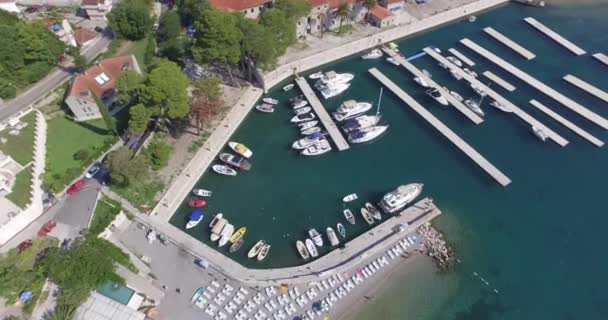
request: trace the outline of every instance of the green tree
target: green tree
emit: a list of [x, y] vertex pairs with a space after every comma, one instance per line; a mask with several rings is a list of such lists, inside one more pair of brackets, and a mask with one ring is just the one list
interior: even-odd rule
[[148, 125], [151, 113], [150, 114], [150, 110], [140, 103], [129, 108], [129, 114], [130, 115], [129, 122], [129, 130], [136, 133], [140, 133], [144, 132]]
[[147, 42], [146, 49], [144, 53], [144, 65], [149, 66], [152, 62], [155, 57], [156, 53], [156, 43], [155, 39], [153, 35], [149, 34], [147, 37]]
[[181, 20], [176, 10], [169, 10], [160, 18], [158, 33], [157, 31], [159, 46], [159, 55], [163, 56], [173, 61], [178, 61], [182, 59], [186, 52], [186, 45], [182, 33]]
[[242, 17], [240, 27], [243, 33], [242, 51], [250, 57], [257, 65], [263, 69], [272, 69], [275, 65], [281, 51], [274, 39], [274, 36], [263, 26], [253, 20]]
[[95, 100], [104, 121], [108, 130], [114, 135], [118, 135], [117, 122], [117, 121], [110, 113], [107, 106], [101, 100], [94, 92], [93, 94], [94, 100]]
[[365, 16], [367, 21], [368, 18], [369, 12], [369, 11], [377, 5], [377, 0], [362, 0], [362, 6], [367, 9], [368, 12], [367, 12]]
[[177, 10], [181, 18], [185, 25], [188, 25], [198, 19], [202, 16], [204, 11], [210, 9], [207, 1], [203, 0], [178, 0], [176, 2], [177, 6]]
[[273, 7], [278, 9], [286, 13], [290, 17], [295, 18], [299, 18], [305, 16], [309, 13], [311, 9], [311, 5], [307, 1], [303, 0], [278, 0], [274, 2]]
[[153, 22], [150, 12], [150, 5], [148, 1], [144, 0], [126, 0], [118, 3], [113, 9], [108, 16], [110, 26], [113, 32], [120, 37], [130, 40], [139, 40], [144, 38], [151, 29]]
[[267, 32], [273, 36], [277, 55], [282, 55], [289, 46], [295, 43], [297, 39], [296, 34], [296, 26], [294, 18], [290, 17], [283, 11], [274, 8], [264, 11], [260, 22], [265, 28]]
[[15, 85], [9, 81], [3, 78], [0, 78], [0, 98], [12, 98], [16, 96], [17, 89]]
[[154, 170], [159, 170], [166, 166], [169, 160], [171, 151], [171, 146], [166, 143], [162, 141], [154, 141], [147, 147], [146, 152], [150, 161], [151, 165]]
[[168, 60], [160, 60], [159, 62], [149, 74], [146, 85], [142, 91], [141, 97], [143, 102], [146, 106], [154, 108], [155, 112], [160, 119], [168, 118], [169, 119], [180, 119], [186, 116], [189, 110], [188, 103], [187, 88], [189, 84], [187, 77], [181, 71], [180, 67], [176, 64]]
[[129, 103], [128, 102], [137, 97], [138, 92], [141, 87], [145, 77], [133, 70], [128, 70], [121, 73], [117, 79], [115, 85], [115, 89], [117, 90], [118, 96], [117, 102], [121, 104]]
[[88, 67], [88, 63], [85, 57], [81, 55], [80, 48], [78, 47], [70, 47], [68, 52], [70, 56], [72, 56], [74, 63], [74, 65], [78, 72], [80, 73], [84, 72], [87, 68]]
[[195, 89], [197, 94], [203, 94], [207, 96], [211, 100], [216, 100], [221, 98], [222, 92], [222, 86], [221, 88], [222, 80], [220, 77], [212, 75], [213, 76], [205, 76], [201, 78], [194, 83]]
[[339, 29], [338, 33], [342, 32], [343, 21], [349, 16], [351, 12], [351, 8], [350, 6], [347, 2], [343, 2], [339, 4], [337, 9], [336, 12], [340, 19]]
[[112, 180], [112, 183], [126, 188], [134, 183], [144, 183], [150, 179], [150, 173], [146, 158], [140, 155], [133, 157], [133, 151], [125, 146], [123, 146], [110, 154], [107, 162], [110, 172]]
[[193, 56], [196, 62], [201, 63], [207, 63], [213, 61], [217, 61], [233, 65], [239, 62], [241, 53], [240, 46], [243, 35], [238, 26], [239, 18], [235, 15], [230, 13], [213, 10], [205, 10], [200, 18], [195, 21], [195, 27], [197, 31], [195, 39], [195, 44], [192, 49]]

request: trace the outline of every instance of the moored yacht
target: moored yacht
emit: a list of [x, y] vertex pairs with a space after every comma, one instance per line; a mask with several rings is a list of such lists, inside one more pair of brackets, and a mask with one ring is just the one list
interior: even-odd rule
[[308, 231], [309, 236], [312, 240], [316, 246], [320, 247], [323, 246], [323, 240], [321, 236], [317, 231], [317, 230], [313, 228]]
[[380, 212], [375, 206], [368, 202], [366, 203], [365, 204], [365, 208], [367, 209], [374, 219], [379, 220], [381, 220], [381, 216]]
[[223, 214], [221, 213], [217, 213], [212, 220], [209, 225], [210, 228], [213, 228], [218, 222], [219, 221], [223, 218]]
[[304, 99], [299, 99], [292, 102], [293, 109], [297, 109], [305, 107], [307, 104], [308, 106], [308, 101]]
[[379, 205], [384, 212], [389, 213], [394, 213], [402, 209], [420, 195], [423, 188], [423, 184], [419, 183], [410, 183], [412, 184], [402, 185], [396, 189], [386, 194], [382, 199]]
[[321, 128], [317, 126], [313, 126], [313, 127], [308, 128], [301, 131], [300, 134], [305, 135], [309, 135], [315, 133], [321, 132]]
[[219, 157], [221, 161], [222, 161], [227, 164], [240, 169], [243, 170], [250, 170], [251, 168], [251, 164], [243, 157], [226, 153], [221, 153]]
[[267, 98], [263, 98], [262, 101], [269, 104], [274, 105], [278, 104], [279, 101], [276, 99], [269, 97], [265, 97]]
[[548, 135], [541, 129], [537, 127], [533, 126], [531, 128], [535, 136], [541, 140], [541, 141], [546, 142]]
[[237, 175], [237, 171], [225, 165], [217, 164], [216, 164], [212, 166], [212, 170], [213, 170], [217, 173], [224, 175], [231, 176], [235, 176]]
[[455, 70], [456, 69], [450, 69], [450, 75], [457, 80], [459, 80], [463, 79], [462, 75]]
[[485, 115], [479, 104], [470, 99], [468, 99], [464, 101], [464, 104], [475, 113], [478, 115], [483, 117]]
[[315, 119], [315, 114], [313, 113], [307, 113], [305, 114], [299, 114], [293, 117], [292, 117], [290, 121], [293, 123], [297, 123], [309, 121]]
[[299, 150], [300, 149], [304, 149], [310, 146], [320, 142], [323, 138], [324, 140], [324, 135], [320, 132], [316, 132], [296, 141], [292, 144], [292, 148], [295, 149]]
[[427, 81], [423, 80], [425, 79], [421, 77], [414, 77], [413, 80], [415, 82], [421, 86], [425, 88], [429, 88], [430, 86]]
[[304, 107], [296, 109], [294, 111], [296, 115], [301, 115], [309, 112], [313, 109], [310, 107]]
[[329, 71], [319, 78], [315, 84], [316, 87], [325, 86], [323, 85], [340, 84], [346, 84], [352, 80], [354, 79], [354, 75], [350, 73], [337, 73], [334, 71]]
[[310, 254], [313, 258], [318, 256], [318, 252], [316, 247], [313, 241], [312, 240], [307, 238], [305, 241], [305, 244], [306, 248]]
[[332, 227], [327, 227], [326, 229], [326, 233], [331, 245], [331, 246], [335, 246], [339, 245], [339, 240], [335, 232]]
[[497, 101], [493, 101], [489, 104], [492, 106], [504, 112], [509, 113], [513, 112], [512, 109], [504, 105]]
[[363, 115], [352, 119], [347, 120], [342, 127], [345, 132], [348, 132], [365, 128], [376, 125], [381, 119], [382, 115]]
[[220, 217], [219, 219], [212, 228], [210, 238], [211, 241], [216, 241], [220, 238], [221, 234], [222, 231], [228, 222], [227, 220]]
[[462, 67], [463, 65], [461, 61], [457, 58], [453, 56], [447, 56], [446, 59], [447, 60], [453, 64], [459, 67]]
[[372, 104], [368, 102], [358, 102], [354, 100], [348, 100], [343, 102], [339, 108], [333, 114], [334, 119], [339, 122], [355, 117], [371, 109], [372, 108]]
[[302, 131], [313, 127], [317, 125], [320, 122], [316, 120], [312, 120], [314, 121], [310, 121], [299, 123], [297, 124], [298, 128]]
[[302, 259], [306, 260], [310, 258], [310, 255], [307, 249], [305, 244], [301, 240], [297, 240], [299, 241], [296, 241], [296, 247]]
[[394, 65], [398, 66], [400, 63], [393, 57], [388, 57], [387, 56], [386, 61]]
[[449, 105], [449, 102], [447, 100], [441, 93], [437, 88], [431, 88], [425, 92], [426, 94], [438, 102], [442, 105], [447, 106]]
[[253, 152], [247, 147], [243, 144], [236, 142], [229, 142], [228, 144], [231, 149], [237, 154], [246, 158], [250, 158], [252, 156]]
[[449, 91], [450, 95], [454, 97], [457, 101], [462, 102], [464, 101], [464, 99], [461, 95], [454, 91]]
[[260, 261], [264, 260], [267, 256], [271, 247], [271, 245], [269, 244], [265, 244], [262, 248], [257, 256], [256, 260]]
[[382, 125], [380, 126], [373, 126], [350, 132], [348, 136], [348, 141], [351, 143], [362, 143], [372, 141], [378, 137], [388, 129], [388, 125]]
[[317, 143], [312, 145], [301, 151], [301, 154], [307, 156], [311, 156], [320, 155], [328, 152], [332, 150], [332, 148], [328, 141], [326, 139], [322, 139]]
[[309, 76], [310, 79], [318, 79], [322, 77], [323, 75], [324, 74], [320, 71], [315, 73], [314, 73], [310, 75]]
[[220, 236], [219, 243], [219, 247], [221, 247], [228, 243], [229, 238], [231, 237], [235, 229], [233, 224], [227, 223], [225, 227], [222, 230]]
[[470, 75], [471, 76], [475, 78], [479, 77], [478, 76], [478, 74], [474, 71], [468, 68], [463, 68], [463, 71]]
[[485, 97], [487, 94], [482, 88], [475, 85], [471, 83], [470, 87], [471, 87], [476, 94], [482, 97]]
[[372, 50], [366, 54], [365, 53], [362, 57], [362, 59], [376, 59], [382, 57], [383, 53], [380, 49], [374, 49]]
[[194, 227], [199, 224], [202, 220], [204, 215], [202, 211], [198, 209], [196, 209], [190, 214], [189, 219], [189, 220], [186, 225], [186, 229], [190, 229]]
[[249, 250], [248, 254], [248, 258], [253, 258], [257, 256], [265, 245], [265, 241], [264, 240], [260, 240]]
[[321, 93], [324, 98], [324, 99], [328, 99], [332, 97], [336, 96], [340, 94], [349, 88], [350, 84], [346, 83], [338, 83], [334, 84], [329, 84], [325, 86], [321, 87]]
[[346, 230], [343, 224], [339, 223], [336, 224], [338, 225], [336, 225], [338, 233], [343, 237], [341, 238], [345, 238], [346, 236]]

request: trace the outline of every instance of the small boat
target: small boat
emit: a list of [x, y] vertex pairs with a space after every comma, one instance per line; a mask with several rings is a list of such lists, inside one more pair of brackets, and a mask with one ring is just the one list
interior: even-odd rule
[[301, 115], [309, 112], [313, 109], [310, 107], [304, 107], [296, 109], [294, 111], [296, 115]]
[[509, 113], [513, 112], [512, 109], [502, 104], [497, 101], [493, 101], [489, 104], [492, 106], [504, 112]]
[[447, 100], [441, 93], [437, 88], [431, 88], [425, 92], [426, 94], [438, 102], [442, 105], [447, 106], [449, 105], [449, 102]]
[[350, 84], [346, 83], [337, 83], [335, 84], [327, 85], [321, 89], [321, 93], [324, 98], [324, 99], [328, 99], [332, 97], [336, 96], [347, 90], [349, 88]]
[[355, 193], [351, 193], [353, 194], [349, 194], [343, 197], [343, 202], [351, 202], [358, 199], [358, 195]]
[[344, 226], [340, 223], [337, 223], [337, 229], [338, 233], [343, 237], [341, 238], [345, 238], [346, 236], [346, 230]]
[[459, 67], [462, 67], [463, 65], [461, 61], [457, 58], [453, 56], [447, 56], [446, 59], [447, 60], [453, 64]]
[[330, 241], [331, 246], [335, 246], [339, 245], [339, 240], [335, 232], [332, 227], [327, 227], [326, 229], [326, 233], [328, 238]]
[[225, 165], [216, 164], [212, 166], [212, 169], [217, 173], [224, 175], [231, 176], [235, 176], [237, 175], [237, 171]]
[[221, 153], [219, 157], [221, 161], [222, 161], [227, 164], [242, 170], [246, 170], [246, 171], [251, 169], [251, 164], [243, 157], [226, 153]]
[[326, 139], [322, 139], [317, 143], [310, 146], [300, 152], [303, 155], [308, 156], [312, 156], [321, 155], [326, 153], [332, 150], [332, 148], [328, 141]]
[[475, 113], [478, 115], [483, 117], [485, 115], [483, 111], [478, 104], [470, 99], [468, 99], [464, 101], [464, 104]]
[[368, 53], [363, 55], [362, 58], [363, 59], [376, 59], [382, 57], [383, 53], [380, 49], [373, 49]]
[[270, 113], [274, 112], [274, 108], [272, 105], [263, 103], [265, 104], [257, 105], [256, 108], [257, 110], [266, 113]]
[[313, 113], [307, 113], [305, 114], [299, 114], [293, 117], [292, 117], [290, 121], [293, 123], [298, 123], [313, 120], [315, 119], [315, 114]]
[[248, 254], [248, 258], [253, 258], [257, 256], [265, 245], [265, 244], [264, 240], [260, 240], [249, 250]]
[[485, 97], [487, 94], [482, 88], [475, 85], [471, 83], [470, 87], [476, 94], [482, 97]]
[[201, 199], [191, 198], [188, 203], [190, 207], [201, 208], [199, 207], [204, 207], [207, 203], [205, 200]]
[[387, 59], [386, 57], [386, 61], [394, 65], [397, 65], [397, 67], [400, 63], [397, 61], [398, 60], [392, 57], [388, 57]]
[[367, 202], [366, 204], [365, 202], [365, 207], [372, 216], [373, 218], [377, 220], [381, 220], [381, 215], [379, 210], [374, 206], [371, 203]]
[[146, 236], [150, 244], [154, 242], [158, 237], [158, 233], [152, 229], [150, 229], [147, 234]]
[[472, 70], [468, 68], [463, 68], [463, 71], [470, 75], [471, 76], [475, 78], [479, 77], [478, 76], [478, 74]]
[[368, 127], [375, 126], [381, 120], [382, 116], [378, 114], [374, 115], [365, 115], [359, 116], [355, 118], [347, 120], [341, 128], [346, 132], [363, 129]]
[[307, 104], [308, 106], [308, 101], [304, 99], [300, 99], [293, 102], [292, 103], [293, 109], [297, 109], [305, 107]]
[[317, 231], [317, 230], [313, 228], [308, 231], [309, 236], [312, 240], [316, 246], [320, 247], [323, 246], [323, 240], [321, 236]]
[[221, 234], [224, 228], [227, 224], [229, 222], [221, 217], [220, 217], [213, 227], [212, 228], [210, 238], [211, 241], [216, 241], [221, 238]]
[[419, 77], [414, 77], [413, 79], [416, 83], [425, 88], [430, 88], [430, 86], [423, 78]]
[[310, 128], [306, 129], [305, 129], [300, 132], [303, 135], [309, 135], [315, 133], [321, 132], [321, 128], [317, 126], [313, 127]]
[[383, 126], [373, 126], [353, 131], [349, 133], [348, 138], [349, 143], [362, 143], [371, 141], [377, 138], [387, 130], [389, 126], [385, 125]]
[[189, 217], [189, 220], [186, 225], [186, 229], [190, 229], [194, 227], [199, 224], [202, 220], [204, 215], [202, 211], [197, 209], [192, 212]]
[[450, 69], [450, 72], [451, 76], [457, 80], [459, 80], [463, 79], [462, 75], [459, 73], [454, 69]]
[[271, 245], [269, 244], [265, 244], [263, 248], [261, 250], [257, 256], [257, 260], [260, 261], [264, 260], [267, 256], [271, 247]]
[[297, 125], [301, 131], [304, 130], [311, 128], [317, 125], [319, 122], [318, 120], [315, 120], [311, 121], [304, 122], [297, 124]]
[[310, 75], [309, 76], [310, 79], [318, 79], [322, 77], [323, 76], [323, 72], [319, 71], [319, 72], [314, 73]]
[[311, 239], [306, 239], [305, 241], [305, 245], [308, 251], [313, 258], [318, 256], [318, 252], [316, 247], [314, 243]]
[[246, 227], [242, 227], [232, 234], [228, 240], [230, 243], [234, 243], [243, 237], [246, 232], [247, 228]]
[[431, 78], [432, 78], [432, 74], [427, 70], [426, 69], [422, 69], [421, 71], [426, 77]]
[[324, 140], [324, 136], [322, 133], [318, 132], [317, 133], [313, 133], [303, 138], [296, 141], [292, 144], [292, 148], [297, 150], [304, 149], [308, 148], [310, 146], [319, 143], [323, 138]]
[[475, 17], [477, 16], [472, 15], [470, 17], [469, 15], [468, 21], [471, 22], [475, 22], [477, 18]]
[[207, 190], [203, 189], [193, 189], [192, 191], [194, 195], [202, 197], [209, 197], [212, 195], [212, 191]]
[[204, 290], [202, 287], [199, 287], [196, 291], [192, 297], [190, 302], [191, 304], [196, 302], [202, 295]]
[[369, 211], [365, 208], [363, 206], [360, 211], [366, 222], [370, 225], [372, 225], [374, 222], [374, 220], [372, 216]]
[[274, 105], [278, 104], [279, 101], [270, 97], [265, 97], [267, 98], [263, 98], [262, 101], [269, 104]]
[[221, 213], [217, 213], [212, 220], [209, 225], [209, 228], [213, 228], [218, 222], [219, 220], [223, 218], [223, 214]]
[[531, 127], [532, 131], [536, 137], [538, 137], [541, 141], [546, 142], [548, 135], [541, 129], [534, 126]]
[[232, 253], [238, 250], [244, 243], [244, 239], [245, 238], [241, 237], [229, 247], [229, 252]]
[[220, 248], [221, 247], [228, 243], [229, 238], [230, 238], [234, 231], [234, 227], [232, 224], [228, 223], [227, 223], [225, 227], [222, 230], [220, 236], [219, 243], [218, 243]]
[[296, 246], [299, 253], [301, 257], [305, 260], [309, 259], [310, 257], [310, 255], [307, 249], [306, 250], [306, 246], [303, 241], [298, 240], [296, 243]]
[[398, 45], [394, 42], [390, 42], [389, 44], [388, 42], [388, 47], [396, 52], [399, 52]]
[[457, 101], [462, 102], [464, 101], [464, 98], [456, 92], [450, 90], [449, 92], [451, 96], [455, 98]]
[[287, 85], [282, 88], [284, 90], [282, 91], [287, 91], [291, 90], [294, 86], [294, 84], [289, 84]]
[[354, 225], [355, 223], [355, 218], [351, 210], [349, 209], [345, 209], [344, 208], [343, 213], [346, 219], [350, 224]]
[[229, 142], [228, 144], [231, 149], [237, 154], [246, 158], [250, 158], [253, 154], [251, 150], [243, 144], [236, 142]]
[[436, 52], [440, 54], [443, 52], [437, 47], [434, 47], [433, 45], [432, 49]]

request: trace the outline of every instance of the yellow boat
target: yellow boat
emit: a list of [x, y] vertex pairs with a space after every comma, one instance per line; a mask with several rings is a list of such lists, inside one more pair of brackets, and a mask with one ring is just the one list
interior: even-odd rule
[[232, 234], [233, 235], [229, 238], [229, 242], [231, 243], [234, 243], [240, 239], [244, 235], [246, 231], [246, 227], [242, 227]]
[[246, 158], [250, 158], [252, 156], [253, 152], [248, 148], [244, 145], [240, 143], [234, 142], [229, 142], [228, 144], [231, 149], [238, 154]]

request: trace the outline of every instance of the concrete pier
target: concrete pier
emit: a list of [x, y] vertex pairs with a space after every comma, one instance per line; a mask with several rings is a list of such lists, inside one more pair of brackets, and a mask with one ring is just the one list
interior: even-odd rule
[[470, 59], [466, 56], [455, 49], [453, 48], [451, 48], [447, 50], [449, 51], [449, 52], [462, 61], [466, 64], [472, 67], [473, 66], [475, 65], [475, 62]]
[[574, 44], [546, 26], [537, 20], [531, 17], [524, 18], [524, 20], [532, 26], [569, 50], [576, 55], [582, 55], [586, 53], [584, 50]]
[[539, 128], [548, 135], [550, 139], [554, 141], [562, 147], [567, 145], [568, 141], [564, 138], [534, 118], [487, 86], [458, 67], [451, 63], [446, 59], [429, 48], [423, 49], [432, 57], [436, 60], [443, 63], [450, 68], [457, 72], [465, 79], [469, 82], [481, 88], [490, 97], [496, 101], [509, 108], [514, 112], [511, 112], [530, 125]]
[[448, 102], [464, 115], [471, 120], [474, 124], [480, 124], [484, 120], [468, 108], [462, 103], [457, 100], [448, 92], [441, 86], [435, 82], [435, 81], [428, 77], [421, 71], [401, 56], [397, 54], [392, 50], [387, 48], [383, 48], [384, 52], [398, 61], [401, 65], [415, 76], [424, 79], [429, 85], [438, 89]]
[[595, 53], [597, 54], [593, 54], [593, 57], [599, 61], [606, 65], [608, 65], [608, 56], [602, 53]]
[[348, 143], [340, 131], [336, 124], [330, 116], [310, 86], [307, 82], [305, 78], [299, 77], [295, 79], [295, 81], [306, 98], [309, 102], [321, 122], [326, 129], [339, 151], [348, 150], [350, 147]]
[[494, 29], [490, 27], [485, 27], [487, 28], [482, 29], [489, 35], [495, 39], [511, 49], [525, 58], [525, 59], [530, 60], [537, 56], [522, 46], [518, 44]]
[[608, 93], [582, 80], [572, 75], [568, 74], [562, 78], [567, 82], [592, 95], [608, 103]]
[[530, 100], [530, 104], [531, 104], [546, 114], [550, 117], [559, 122], [567, 128], [569, 129], [598, 147], [602, 147], [605, 143], [587, 132], [568, 120], [564, 118], [539, 102], [533, 99], [534, 100]]
[[559, 102], [563, 105], [604, 129], [608, 129], [608, 120], [595, 113], [546, 85], [540, 81], [492, 53], [468, 39], [464, 38], [460, 42], [480, 55], [484, 57], [533, 87], [542, 92], [546, 95]]
[[505, 89], [510, 92], [514, 91], [516, 88], [511, 84], [494, 74], [490, 71], [486, 71], [482, 73], [484, 74], [483, 75], [492, 81]]
[[501, 185], [506, 186], [511, 183], [511, 180], [472, 147], [467, 143], [448, 127], [444, 124], [425, 108], [401, 89], [394, 83], [375, 68], [369, 69], [369, 71], [372, 75], [408, 105], [430, 124], [470, 158], [480, 167]]

